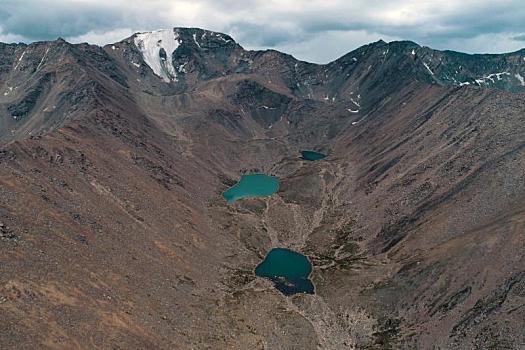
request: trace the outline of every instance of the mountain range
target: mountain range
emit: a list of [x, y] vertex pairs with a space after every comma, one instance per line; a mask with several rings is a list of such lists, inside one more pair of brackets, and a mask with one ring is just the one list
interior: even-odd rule
[[[525, 345], [525, 49], [508, 54], [472, 55], [450, 51], [439, 51], [408, 41], [370, 43], [324, 65], [303, 62], [277, 50], [246, 51], [228, 35], [196, 28], [176, 28], [138, 34], [105, 47], [56, 41], [0, 45], [0, 348], [108, 349], [517, 349]], [[286, 247], [305, 254], [314, 267], [311, 277], [316, 293], [285, 296], [264, 279], [255, 276], [254, 270], [272, 247]], [[227, 204], [221, 194], [247, 173], [265, 173], [280, 178], [279, 191], [271, 197], [246, 199]], [[323, 161], [310, 162], [299, 159], [301, 150], [315, 150], [328, 155]]]

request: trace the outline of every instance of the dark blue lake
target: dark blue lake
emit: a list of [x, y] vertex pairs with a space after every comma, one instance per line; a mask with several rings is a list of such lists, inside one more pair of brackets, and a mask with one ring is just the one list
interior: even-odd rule
[[305, 160], [312, 161], [320, 160], [326, 157], [326, 155], [318, 152], [312, 151], [301, 151], [302, 156], [301, 158]]
[[314, 294], [314, 287], [312, 282], [310, 281], [309, 276], [312, 271], [312, 266], [310, 262], [304, 255], [285, 248], [273, 248], [267, 255], [264, 261], [259, 264], [255, 270], [255, 274], [260, 277], [268, 278], [272, 281], [277, 289], [285, 295], [292, 295], [298, 293], [303, 293]]

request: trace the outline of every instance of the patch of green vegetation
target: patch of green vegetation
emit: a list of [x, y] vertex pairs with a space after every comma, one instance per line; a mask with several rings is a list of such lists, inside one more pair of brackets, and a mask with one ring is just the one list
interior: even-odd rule
[[222, 282], [225, 286], [232, 290], [236, 290], [241, 287], [252, 282], [255, 278], [253, 271], [249, 270], [240, 269], [236, 269], [226, 278]]
[[230, 187], [234, 186], [237, 182], [236, 180], [230, 178], [225, 175], [221, 175], [220, 178], [221, 183], [228, 187]]
[[379, 345], [380, 349], [394, 349], [393, 345], [394, 345], [399, 334], [401, 321], [396, 318], [386, 318], [380, 322], [377, 331], [372, 334], [375, 338], [375, 344]]

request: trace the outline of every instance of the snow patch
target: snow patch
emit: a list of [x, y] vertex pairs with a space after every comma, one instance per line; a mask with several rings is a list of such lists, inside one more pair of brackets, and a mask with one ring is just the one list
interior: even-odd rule
[[521, 86], [525, 86], [525, 81], [524, 77], [519, 74], [521, 73], [516, 73], [515, 76], [519, 81], [521, 85]]
[[185, 66], [186, 66], [188, 62], [181, 64], [178, 68], [178, 72], [181, 73], [186, 73], [186, 71]]
[[461, 86], [470, 85], [470, 82], [462, 82], [458, 85]]
[[199, 48], [200, 49], [201, 47], [198, 41], [197, 40], [195, 32], [193, 35], [193, 39], [195, 43]]
[[351, 113], [358, 113], [359, 111], [359, 109], [355, 110], [353, 110], [350, 108], [346, 109]]
[[16, 70], [19, 66], [26, 52], [25, 49], [22, 54], [18, 60], [17, 64], [15, 65], [14, 70]]
[[509, 75], [512, 75], [508, 72], [502, 72], [498, 73], [493, 73], [478, 79], [475, 79], [475, 82], [479, 85], [485, 84], [489, 82], [486, 81], [489, 80], [493, 83], [495, 83], [494, 76], [498, 81], [501, 80], [502, 80], [502, 76], [505, 75], [511, 76]]
[[432, 76], [433, 74], [434, 76], [434, 73], [430, 68], [427, 63], [423, 62], [423, 64]]
[[351, 102], [353, 103], [358, 107], [360, 107], [360, 104], [352, 98], [350, 98]]
[[226, 43], [227, 43], [232, 41], [230, 39], [226, 39], [223, 35], [219, 33], [215, 33], [215, 36], [219, 38], [221, 40]]
[[414, 55], [416, 54], [414, 49], [412, 49], [411, 54]]
[[45, 52], [43, 56], [36, 69], [37, 72], [43, 63], [49, 51], [49, 47], [48, 47]]
[[[168, 30], [161, 30], [136, 34], [134, 41], [135, 45], [141, 52], [144, 60], [157, 76], [161, 77], [166, 82], [176, 81], [176, 71], [172, 61], [172, 53], [178, 48], [180, 44], [178, 36], [172, 28]], [[165, 50], [166, 58], [160, 56], [161, 49]]]

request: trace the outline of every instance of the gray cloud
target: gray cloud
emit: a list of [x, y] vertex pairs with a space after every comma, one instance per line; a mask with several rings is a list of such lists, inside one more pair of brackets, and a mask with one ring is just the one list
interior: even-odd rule
[[117, 41], [136, 31], [157, 29], [178, 26], [196, 26], [228, 33], [246, 48], [275, 48], [291, 53], [302, 59], [320, 62], [326, 62], [365, 43], [382, 38], [386, 40], [406, 39], [440, 49], [452, 49], [470, 52], [499, 52], [519, 49], [524, 40], [525, 7], [520, 0], [506, 0], [498, 2], [490, 0], [445, 0], [439, 1], [393, 0], [310, 0], [308, 2], [297, 0], [135, 0], [3, 0], [0, 9], [0, 40], [17, 41], [52, 40], [60, 36], [75, 42], [82, 41], [101, 44]]
[[104, 29], [108, 29], [120, 22], [118, 13], [116, 9], [110, 8], [102, 4], [95, 6], [83, 3], [65, 2], [58, 1], [42, 2], [25, 0], [19, 1], [7, 0], [3, 0], [0, 9], [0, 24], [3, 31], [9, 33], [15, 33], [30, 40], [42, 40], [55, 39], [59, 37], [75, 36], [83, 34], [90, 30], [97, 28]]
[[262, 24], [257, 24], [241, 21], [233, 23], [226, 28], [226, 31], [232, 34], [237, 41], [244, 42], [248, 42], [252, 45], [255, 45], [263, 47], [275, 47], [279, 45], [287, 43], [295, 37], [297, 40], [297, 34], [293, 35], [288, 28], [280, 28], [274, 25], [270, 26], [266, 26]]
[[521, 34], [523, 35], [517, 35], [511, 38], [514, 40], [517, 41], [525, 41], [525, 34]]

